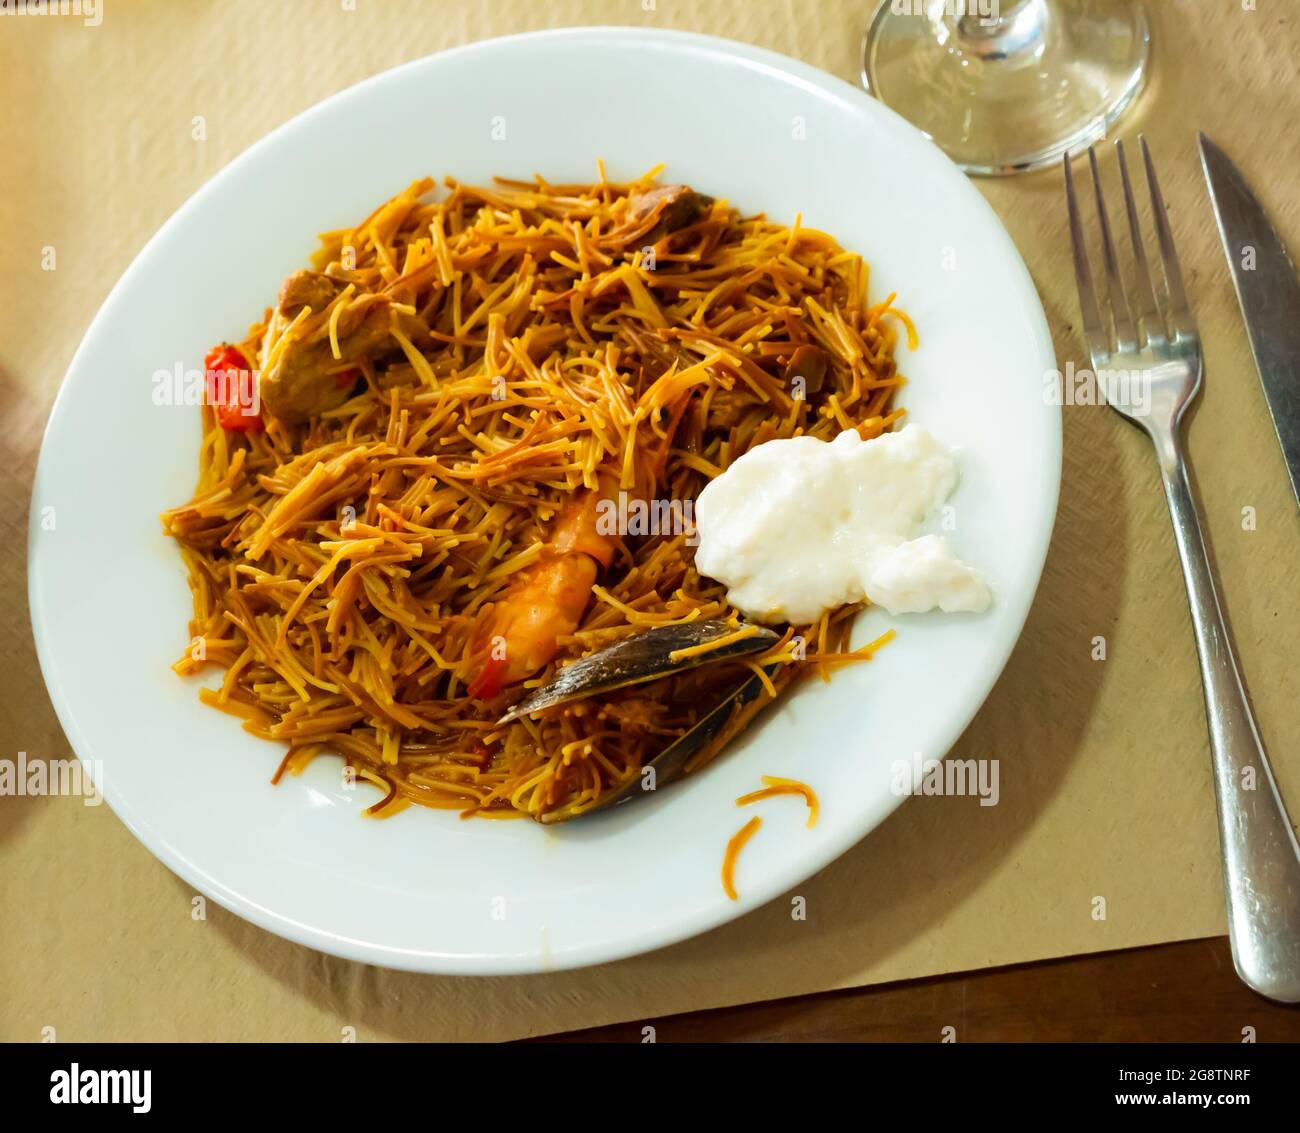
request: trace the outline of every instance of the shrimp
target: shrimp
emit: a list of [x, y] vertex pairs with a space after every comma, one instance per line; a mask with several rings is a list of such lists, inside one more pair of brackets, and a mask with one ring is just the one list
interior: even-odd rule
[[615, 551], [615, 538], [599, 531], [598, 512], [599, 492], [590, 490], [566, 506], [538, 560], [522, 572], [503, 598], [486, 610], [465, 656], [473, 663], [488, 654], [466, 689], [471, 698], [490, 699], [507, 685], [521, 681], [546, 666], [557, 652], [559, 638], [574, 633], [586, 611], [599, 570], [609, 565]]

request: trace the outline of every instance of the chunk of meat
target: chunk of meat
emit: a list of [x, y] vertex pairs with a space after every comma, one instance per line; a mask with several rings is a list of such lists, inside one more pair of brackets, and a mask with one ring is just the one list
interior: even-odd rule
[[805, 399], [808, 394], [820, 392], [831, 366], [831, 359], [828, 353], [815, 345], [801, 345], [795, 351], [785, 369], [784, 376], [787, 384], [793, 385], [796, 380], [802, 381], [802, 387], [798, 391]]
[[632, 195], [629, 199], [628, 221], [638, 226], [650, 217], [656, 217], [655, 223], [642, 238], [653, 244], [664, 236], [693, 224], [708, 211], [714, 198], [696, 192], [686, 185], [665, 185]]
[[355, 369], [357, 361], [382, 347], [390, 337], [393, 315], [388, 297], [364, 293], [353, 295], [338, 319], [337, 334], [341, 358], [335, 358], [328, 335], [318, 335], [309, 341], [291, 337], [275, 355], [272, 350], [305, 306], [314, 314], [324, 311], [347, 286], [346, 282], [321, 273], [303, 270], [292, 274], [283, 284], [263, 342], [262, 357], [272, 361], [261, 374], [261, 398], [268, 411], [284, 422], [295, 423], [341, 405], [350, 395], [351, 381], [340, 381], [339, 375]]
[[292, 319], [303, 306], [310, 306], [315, 311], [322, 311], [345, 287], [344, 283], [323, 273], [306, 270], [299, 270], [285, 280], [280, 287], [277, 304], [279, 312]]

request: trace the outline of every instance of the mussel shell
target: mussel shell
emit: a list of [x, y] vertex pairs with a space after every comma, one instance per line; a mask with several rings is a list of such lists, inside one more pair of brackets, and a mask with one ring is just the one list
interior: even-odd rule
[[550, 682], [534, 691], [511, 708], [497, 723], [504, 724], [536, 711], [616, 689], [667, 677], [699, 666], [733, 659], [764, 651], [779, 639], [779, 635], [765, 627], [754, 625], [745, 627], [752, 631], [750, 635], [690, 657], [673, 659], [672, 654], [682, 650], [711, 643], [736, 632], [737, 626], [724, 620], [703, 620], [694, 622], [654, 627], [628, 637], [562, 668]]
[[[562, 808], [538, 816], [543, 824], [552, 824], [584, 816], [610, 807], [653, 795], [655, 791], [681, 777], [686, 767], [696, 755], [710, 747], [721, 748], [739, 734], [772, 699], [766, 692], [767, 686], [756, 673], [742, 683], [694, 726], [662, 751], [645, 766], [654, 768], [653, 789], [645, 787], [644, 768], [633, 778], [614, 790], [602, 795], [594, 805], [581, 810], [573, 811]], [[778, 695], [785, 685], [789, 670], [782, 674], [784, 663], [774, 662], [763, 667], [764, 672], [777, 686]]]

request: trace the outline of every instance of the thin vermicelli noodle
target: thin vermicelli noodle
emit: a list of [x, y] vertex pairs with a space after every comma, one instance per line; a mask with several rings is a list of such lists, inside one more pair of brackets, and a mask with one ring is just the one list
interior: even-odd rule
[[780, 777], [762, 775], [763, 787], [736, 799], [736, 806], [745, 806], [769, 798], [785, 795], [800, 796], [806, 804], [808, 811], [806, 824], [809, 829], [816, 825], [820, 811], [820, 804], [814, 789], [801, 781]]
[[724, 891], [729, 898], [734, 901], [739, 899], [734, 883], [735, 869], [740, 853], [761, 826], [762, 822], [761, 817], [753, 816], [732, 837], [725, 847], [721, 870], [721, 878]]
[[740, 682], [758, 673], [773, 696], [800, 672], [870, 656], [890, 635], [850, 653], [853, 606], [826, 613], [814, 626], [791, 627], [767, 652], [699, 667], [497, 725], [506, 708], [569, 661], [651, 627], [723, 618], [745, 633], [721, 583], [696, 573], [689, 524], [597, 532], [591, 519], [607, 500], [692, 502], [706, 483], [757, 443], [804, 434], [828, 440], [847, 427], [870, 439], [893, 426], [895, 327], [911, 327], [887, 300], [868, 306], [866, 264], [818, 230], [782, 226], [648, 175], [629, 184], [591, 184], [499, 181], [488, 189], [418, 181], [351, 228], [324, 234], [311, 270], [295, 274], [244, 341], [225, 349], [259, 375], [261, 417], [241, 422], [225, 404], [204, 405], [199, 481], [192, 500], [162, 516], [185, 559], [193, 595], [192, 646], [174, 668], [185, 676], [215, 664], [225, 670], [220, 686], [200, 692], [204, 701], [244, 719], [246, 729], [289, 748], [275, 776], [298, 772], [320, 754], [335, 754], [384, 794], [367, 813], [390, 814], [412, 802], [487, 817], [563, 818], [590, 808], [690, 728]]

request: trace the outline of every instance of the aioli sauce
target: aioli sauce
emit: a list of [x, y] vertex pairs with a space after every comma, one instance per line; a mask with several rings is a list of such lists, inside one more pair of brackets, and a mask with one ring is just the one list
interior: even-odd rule
[[867, 599], [894, 614], [932, 610], [983, 611], [991, 601], [990, 589], [981, 575], [955, 557], [942, 535], [916, 535], [926, 516], [945, 501], [957, 485], [956, 456], [924, 428], [912, 425], [864, 442], [855, 430], [846, 430], [829, 443], [810, 437], [772, 440], [752, 448], [704, 488], [696, 502], [697, 569], [727, 585], [730, 602], [757, 622], [809, 624], [827, 610]]

